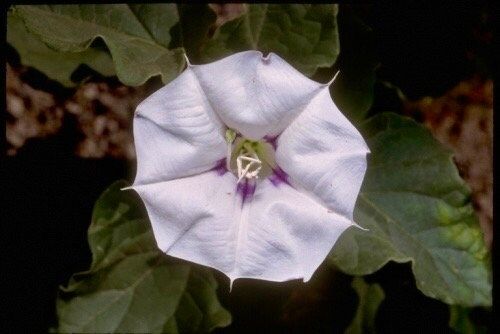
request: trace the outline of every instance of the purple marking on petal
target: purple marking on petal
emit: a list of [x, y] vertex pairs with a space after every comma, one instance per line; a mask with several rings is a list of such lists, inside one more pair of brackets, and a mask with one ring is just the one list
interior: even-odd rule
[[270, 144], [271, 144], [275, 151], [277, 148], [277, 140], [279, 136], [280, 135], [274, 136], [265, 135], [263, 139], [269, 143]]
[[277, 187], [281, 184], [284, 183], [288, 185], [290, 185], [290, 183], [288, 181], [288, 176], [278, 165], [277, 167], [273, 169], [273, 173], [269, 176], [269, 179], [272, 184]]
[[219, 160], [214, 168], [212, 168], [212, 170], [217, 172], [219, 176], [221, 176], [223, 175], [228, 171], [226, 167], [226, 158], [222, 158], [224, 159]]
[[236, 192], [242, 196], [242, 206], [246, 201], [251, 199], [254, 193], [256, 188], [256, 184], [255, 180], [250, 180], [245, 178], [243, 181], [237, 184], [237, 188]]

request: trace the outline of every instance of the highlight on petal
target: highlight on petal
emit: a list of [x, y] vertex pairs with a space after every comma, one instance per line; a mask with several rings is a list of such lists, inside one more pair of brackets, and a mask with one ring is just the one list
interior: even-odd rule
[[316, 269], [325, 258], [342, 232], [353, 224], [347, 219], [326, 208], [306, 195], [301, 193], [284, 183], [276, 186], [269, 180], [262, 180], [258, 182], [251, 200], [242, 205], [243, 197], [237, 190], [236, 177], [230, 172], [220, 176], [215, 170], [198, 175], [164, 182], [133, 187], [139, 194], [145, 203], [159, 248], [167, 254], [215, 268], [223, 272], [233, 281], [238, 278], [255, 278], [273, 281], [282, 281], [301, 278], [308, 281]]
[[283, 133], [278, 138], [276, 154], [276, 160], [279, 166], [290, 176], [292, 184], [296, 187], [304, 189], [323, 203], [329, 208], [351, 220], [353, 219], [353, 212], [367, 166], [366, 157], [369, 150], [361, 135], [333, 103], [327, 88], [316, 96], [305, 109]]
[[204, 65], [191, 65], [208, 99], [221, 119], [227, 126], [236, 130], [246, 137], [255, 140], [262, 138], [266, 135], [275, 136], [282, 132], [288, 125], [304, 108], [309, 102], [325, 85], [316, 82], [311, 80], [299, 72], [277, 55], [273, 53], [268, 54], [265, 59], [260, 51], [248, 51], [238, 53], [215, 62]]
[[137, 174], [134, 184], [143, 184], [163, 181], [195, 174], [208, 170], [214, 167], [220, 159], [225, 157], [227, 147], [224, 137], [225, 125], [220, 121], [205, 97], [192, 70], [188, 67], [179, 77], [144, 100], [137, 108], [133, 123], [135, 147], [137, 154]]

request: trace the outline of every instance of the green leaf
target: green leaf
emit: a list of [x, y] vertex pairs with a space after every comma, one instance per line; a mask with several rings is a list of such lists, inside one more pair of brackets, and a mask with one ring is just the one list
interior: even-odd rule
[[91, 268], [85, 272], [74, 274], [67, 288], [61, 288], [57, 304], [57, 309], [59, 320], [58, 332], [154, 332], [181, 333], [188, 332], [208, 332], [217, 327], [227, 326], [231, 320], [231, 315], [220, 305], [216, 294], [217, 284], [210, 270], [171, 259], [158, 250], [145, 211], [139, 198], [132, 190], [121, 191], [127, 184], [121, 181], [112, 185], [98, 200], [95, 206], [88, 237], [93, 257]]
[[204, 47], [202, 57], [205, 62], [210, 62], [224, 57], [236, 52], [252, 49], [259, 50], [264, 53], [273, 52], [278, 54], [306, 75], [311, 75], [320, 67], [328, 67], [333, 65], [339, 52], [339, 39], [336, 19], [337, 5], [282, 4], [255, 4], [248, 6], [247, 12], [243, 15], [222, 25]]
[[96, 37], [102, 39], [110, 51], [118, 77], [124, 84], [134, 86], [142, 84], [152, 76], [161, 75], [163, 82], [167, 83], [179, 74], [185, 63], [182, 54], [182, 49], [169, 49], [170, 37], [170, 30], [178, 21], [178, 14], [175, 4], [159, 4], [137, 5], [113, 4], [99, 5], [28, 5], [15, 6], [15, 10], [22, 18], [28, 30], [36, 35], [50, 47], [63, 52], [81, 52], [87, 50]]
[[338, 108], [353, 122], [358, 123], [364, 119], [372, 106], [374, 99], [375, 72], [378, 65], [374, 33], [370, 27], [364, 23], [362, 19], [356, 15], [353, 9], [348, 6], [340, 5], [339, 13], [337, 17], [339, 30], [340, 48], [340, 54], [334, 66], [326, 69], [319, 69], [312, 78], [313, 80], [325, 83], [330, 81], [339, 70], [338, 76], [335, 81], [330, 87], [330, 91], [334, 101]]
[[341, 52], [335, 67], [340, 71], [339, 75], [335, 82], [331, 87], [332, 96], [338, 108], [352, 120], [357, 121], [364, 119], [372, 105], [374, 97], [375, 71], [378, 65], [374, 32], [362, 20], [349, 10], [341, 8], [338, 18], [339, 24]]
[[110, 56], [107, 52], [93, 48], [90, 48], [82, 52], [75, 53], [71, 52], [59, 52], [50, 48], [35, 35], [27, 31], [21, 18], [16, 14], [9, 12], [7, 19], [7, 42], [16, 49], [19, 54], [22, 65], [34, 67], [46, 75], [51, 79], [56, 80], [66, 86], [74, 86], [75, 84], [71, 79], [71, 75], [77, 68], [81, 64], [85, 64], [94, 70], [105, 76], [111, 76], [115, 74], [114, 70], [114, 66]]
[[176, 36], [178, 41], [174, 41], [175, 44], [181, 46], [185, 49], [190, 61], [195, 64], [203, 62], [202, 56], [201, 58], [202, 49], [209, 40], [211, 31], [215, 24], [217, 16], [211, 8], [206, 4], [176, 4], [179, 12], [179, 21], [178, 28], [176, 25]]
[[378, 308], [384, 299], [385, 297], [383, 290], [379, 284], [367, 284], [362, 277], [357, 277], [353, 279], [352, 286], [357, 293], [359, 298], [358, 307], [350, 326], [346, 329], [345, 334], [371, 333], [375, 333], [375, 320]]
[[460, 304], [468, 306], [491, 304], [491, 270], [489, 257], [476, 216], [469, 200], [469, 191], [452, 161], [452, 153], [440, 145], [424, 127], [407, 118], [388, 113], [377, 115], [365, 122], [361, 130], [371, 150], [368, 163], [368, 168], [355, 210], [355, 221], [370, 231], [352, 228], [342, 235], [329, 256], [329, 261], [345, 272], [354, 275], [364, 275], [373, 273], [389, 261], [402, 262], [411, 261], [417, 287], [427, 296], [439, 299], [450, 304]]
[[450, 308], [450, 313], [449, 326], [458, 333], [463, 334], [483, 334], [488, 332], [486, 326], [481, 326], [474, 324], [470, 318], [470, 312], [473, 311], [469, 308], [462, 307], [457, 305], [451, 305]]

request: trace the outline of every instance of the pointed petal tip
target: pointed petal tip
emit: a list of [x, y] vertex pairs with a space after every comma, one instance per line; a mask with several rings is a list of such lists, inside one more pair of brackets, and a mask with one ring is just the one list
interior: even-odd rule
[[329, 85], [330, 87], [332, 83], [333, 85], [333, 81], [334, 83], [336, 79], [340, 72], [340, 70], [338, 70], [335, 74], [333, 78], [325, 85], [329, 87]]
[[122, 191], [133, 189], [134, 189], [134, 185], [133, 185], [119, 189]]
[[192, 67], [192, 65], [188, 58], [186, 53], [184, 51], [183, 55], [185, 59], [186, 63], [188, 67]]
[[366, 143], [365, 141], [364, 146], [366, 147], [364, 147], [366, 151], [366, 154], [370, 154], [371, 152], [371, 151], [367, 144]]
[[229, 293], [231, 293], [234, 283], [237, 278], [229, 277], [230, 281], [229, 289]]
[[261, 59], [263, 63], [268, 64], [270, 61], [273, 54], [274, 53], [270, 52], [266, 55], [264, 57], [264, 55], [261, 51]]
[[370, 230], [361, 226], [353, 221], [352, 220], [352, 225], [364, 231], [370, 231]]

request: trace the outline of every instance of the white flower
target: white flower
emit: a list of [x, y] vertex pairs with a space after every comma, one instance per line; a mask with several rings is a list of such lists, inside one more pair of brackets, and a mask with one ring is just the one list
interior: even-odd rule
[[259, 51], [245, 51], [206, 65], [191, 65], [176, 79], [150, 96], [138, 106], [134, 120], [134, 134], [137, 157], [137, 174], [132, 188], [138, 192], [145, 204], [158, 246], [166, 254], [218, 269], [227, 275], [232, 282], [239, 277], [279, 281], [301, 278], [307, 282], [327, 255], [343, 231], [353, 225], [353, 210], [366, 169], [367, 146], [357, 130], [341, 113], [332, 101], [327, 84], [321, 84], [308, 79], [275, 54], [271, 53], [265, 58]]

